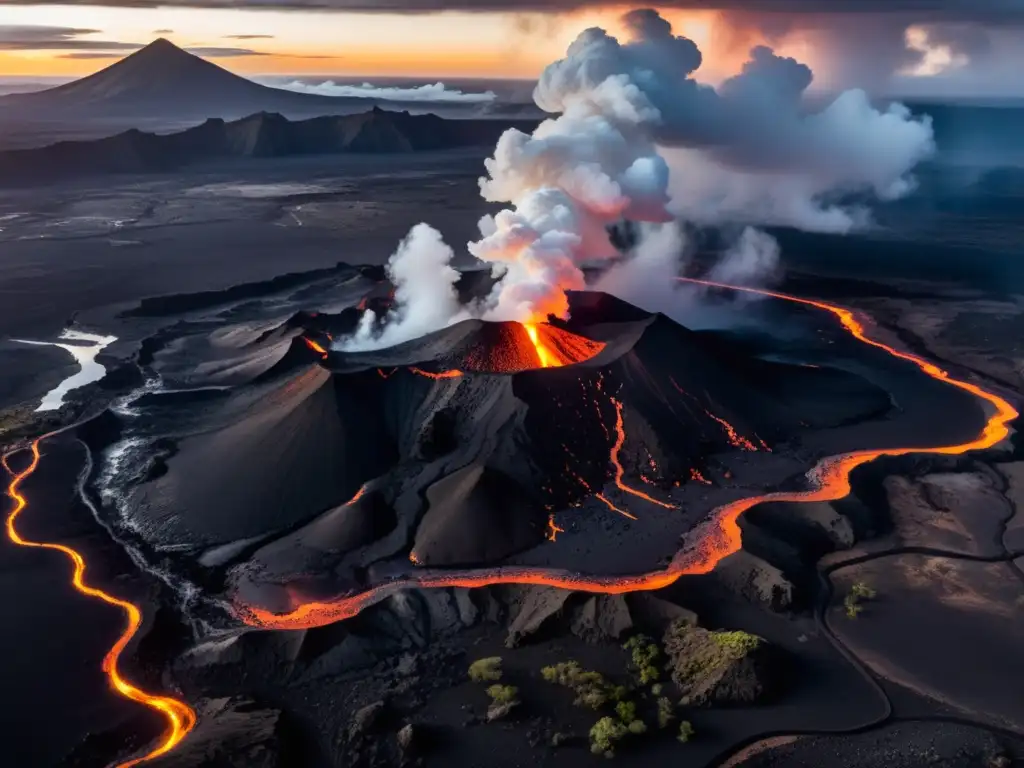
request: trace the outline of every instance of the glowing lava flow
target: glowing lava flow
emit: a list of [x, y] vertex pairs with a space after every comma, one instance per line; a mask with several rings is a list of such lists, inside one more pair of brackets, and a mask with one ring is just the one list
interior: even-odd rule
[[135, 605], [86, 584], [84, 580], [86, 565], [84, 558], [75, 550], [62, 544], [30, 541], [21, 537], [16, 528], [16, 520], [29, 503], [19, 489], [20, 484], [35, 471], [40, 459], [39, 445], [45, 436], [31, 443], [32, 460], [28, 467], [18, 473], [13, 472], [7, 462], [9, 454], [2, 458], [3, 467], [13, 476], [6, 493], [16, 503], [6, 520], [7, 537], [18, 546], [57, 551], [66, 556], [73, 564], [72, 584], [75, 590], [89, 597], [98, 599], [123, 611], [127, 620], [125, 629], [103, 659], [102, 668], [112, 686], [121, 696], [155, 710], [167, 720], [168, 727], [160, 743], [145, 755], [119, 764], [117, 768], [130, 768], [170, 752], [196, 725], [196, 714], [186, 703], [169, 697], [150, 694], [134, 686], [122, 677], [118, 668], [119, 658], [140, 627], [142, 619], [140, 609]]
[[605, 344], [556, 327], [546, 323], [523, 323], [523, 327], [534, 349], [541, 368], [560, 367], [586, 361], [592, 358], [605, 348]]
[[616, 439], [611, 451], [610, 459], [615, 469], [615, 484], [622, 491], [667, 509], [676, 509], [675, 506], [658, 500], [643, 492], [625, 485], [622, 481], [625, 471], [619, 459], [619, 454], [625, 441], [625, 437], [622, 408], [620, 401], [613, 397], [611, 401], [616, 409], [616, 422], [615, 427]]
[[354, 616], [365, 608], [404, 588], [475, 588], [500, 584], [523, 584], [549, 586], [584, 592], [615, 594], [663, 589], [683, 576], [708, 573], [724, 558], [738, 551], [741, 546], [741, 531], [737, 521], [743, 513], [760, 503], [776, 501], [801, 502], [833, 501], [845, 497], [850, 491], [849, 476], [853, 469], [884, 455], [896, 456], [914, 453], [961, 454], [994, 446], [1009, 435], [1008, 425], [1019, 413], [1007, 401], [968, 382], [952, 378], [949, 373], [920, 357], [900, 351], [867, 337], [865, 330], [849, 310], [821, 302], [764, 290], [691, 280], [706, 285], [755, 293], [819, 308], [833, 314], [856, 339], [916, 365], [924, 373], [983, 399], [995, 409], [980, 435], [968, 442], [935, 448], [913, 447], [856, 451], [820, 460], [807, 474], [811, 487], [802, 491], [768, 493], [738, 500], [715, 509], [706, 521], [691, 532], [684, 547], [665, 570], [630, 576], [590, 576], [562, 570], [524, 567], [497, 567], [465, 571], [460, 573], [422, 571], [413, 576], [394, 579], [360, 593], [340, 597], [328, 602], [314, 602], [298, 605], [287, 613], [277, 614], [259, 607], [237, 605], [239, 618], [249, 625], [270, 629], [294, 629], [318, 627]]
[[540, 363], [541, 367], [557, 367], [563, 365], [553, 353], [540, 339], [537, 324], [530, 323], [528, 324], [523, 324], [529, 338], [535, 350]]
[[328, 356], [328, 351], [316, 342], [305, 336], [301, 338], [309, 348], [319, 354], [326, 360]]
[[427, 371], [411, 365], [408, 370], [418, 375], [436, 380], [461, 377], [463, 375], [461, 371], [457, 370], [450, 370], [437, 373]]

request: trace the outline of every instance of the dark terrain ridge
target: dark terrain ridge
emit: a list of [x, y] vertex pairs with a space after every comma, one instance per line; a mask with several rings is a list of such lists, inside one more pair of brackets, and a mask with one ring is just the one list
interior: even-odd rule
[[[142, 640], [153, 676], [175, 655], [174, 678], [201, 713], [201, 726], [162, 765], [324, 765], [395, 765], [408, 756], [403, 726], [411, 722], [418, 759], [432, 765], [514, 764], [594, 765], [585, 737], [598, 714], [574, 706], [538, 676], [539, 667], [572, 658], [620, 683], [632, 678], [618, 643], [637, 630], [659, 639], [673, 620], [693, 621], [693, 609], [705, 626], [755, 631], [783, 653], [782, 681], [741, 666], [721, 679], [724, 690], [764, 691], [764, 704], [681, 708], [677, 716], [692, 720], [699, 735], [684, 747], [656, 730], [644, 699], [638, 700], [652, 733], [622, 745], [614, 763], [629, 766], [682, 758], [709, 766], [758, 733], [855, 729], [888, 716], [868, 671], [847, 661], [829, 642], [828, 626], [874, 634], [898, 592], [883, 573], [870, 576], [881, 595], [857, 621], [823, 614], [818, 628], [813, 617], [830, 593], [820, 594], [813, 562], [823, 553], [857, 546], [860, 541], [891, 546], [884, 534], [904, 508], [877, 502], [882, 476], [976, 473], [973, 459], [902, 459], [855, 482], [855, 497], [836, 505], [771, 505], [741, 518], [745, 549], [706, 577], [691, 577], [653, 595], [595, 596], [542, 587], [406, 590], [341, 623], [307, 630], [215, 634], [197, 648], [167, 639], [175, 622], [168, 613]], [[155, 556], [216, 591], [219, 575], [249, 559], [265, 583], [311, 568], [348, 583], [365, 578], [357, 553], [369, 547], [380, 554], [427, 504], [419, 532], [425, 558], [464, 562], [474, 539], [461, 530], [474, 514], [532, 507], [492, 478], [509, 473], [514, 453], [499, 449], [465, 495], [448, 502], [412, 494], [399, 506], [389, 502], [388, 482], [351, 506], [344, 503], [362, 478], [341, 477], [301, 458], [304, 435], [321, 448], [330, 447], [335, 417], [329, 404], [340, 392], [360, 390], [367, 405], [357, 419], [384, 408], [386, 431], [366, 440], [354, 470], [399, 456], [454, 467], [463, 461], [450, 452], [461, 425], [506, 385], [537, 410], [530, 451], [546, 450], [544, 435], [570, 432], [577, 416], [564, 406], [543, 411], [555, 386], [559, 403], [578, 401], [580, 368], [437, 381], [393, 366], [417, 362], [428, 371], [465, 363], [459, 342], [426, 339], [418, 348], [332, 357], [328, 373], [299, 335], [317, 338], [352, 327], [353, 311], [337, 308], [315, 315], [290, 309], [356, 302], [379, 278], [379, 271], [336, 270], [310, 275], [311, 281], [268, 282], [264, 299], [255, 285], [215, 295], [150, 302], [124, 315], [130, 323], [156, 319], [165, 329], [141, 350], [137, 362], [182, 387], [231, 384], [235, 391], [148, 395], [136, 403], [146, 415], [137, 424], [164, 436], [130, 475], [153, 490], [190, 464], [189, 482], [213, 498], [219, 468], [226, 485], [216, 521], [182, 497], [182, 521], [200, 525], [209, 544]], [[649, 446], [663, 446], [667, 456], [700, 431], [719, 441], [727, 435], [699, 406], [672, 389], [673, 396], [695, 408], [691, 427], [679, 430], [645, 390], [671, 365], [691, 364], [671, 375], [697, 393], [719, 391], [724, 380], [740, 390], [704, 403], [743, 431], [754, 430], [742, 411], [765, 418], [743, 381], [766, 382], [765, 372], [722, 375], [701, 354], [736, 365], [758, 346], [697, 337], [662, 319], [605, 379], [624, 382], [627, 480], [662, 499], [665, 489], [642, 485], [635, 476]], [[645, 522], [678, 514], [642, 503], [641, 521], [632, 522], [588, 504], [575, 511], [555, 544], [542, 542], [538, 551], [568, 554], [581, 545], [584, 564], [609, 563], [642, 538]], [[505, 657], [506, 681], [519, 687], [523, 703], [507, 722], [484, 723], [487, 695], [464, 677], [469, 661], [489, 654]], [[935, 744], [944, 760], [950, 747], [924, 725], [903, 722], [894, 741], [856, 746], [864, 766], [910, 765]], [[1011, 732], [991, 733], [962, 725], [956, 748], [966, 762], [934, 760], [931, 764], [975, 766], [1013, 752]], [[237, 548], [214, 530], [241, 521], [255, 535], [267, 516], [250, 514], [283, 497], [296, 525]], [[268, 434], [254, 441], [292, 468], [282, 474], [265, 468], [242, 480], [248, 439], [223, 452], [228, 436]], [[608, 457], [608, 440], [596, 422], [586, 428], [583, 474], [590, 483]], [[604, 315], [617, 338], [645, 314], [580, 307], [573, 315], [579, 331]], [[106, 417], [80, 435], [96, 454], [121, 430]], [[721, 468], [708, 471], [711, 493], [731, 493], [743, 466], [726, 465], [737, 477], [731, 481]], [[502, 547], [544, 533], [541, 514], [530, 525], [494, 539]], [[830, 765], [831, 740], [801, 745], [809, 765]], [[888, 693], [898, 712], [931, 712], [918, 694]], [[803, 395], [785, 385], [787, 395], [806, 402], [815, 377], [844, 377], [829, 368], [801, 370], [809, 379]], [[447, 403], [451, 416], [416, 426], [435, 403]], [[656, 353], [683, 340], [687, 353], [675, 361]], [[339, 487], [302, 488], [325, 471]], [[120, 730], [135, 743], [149, 731], [134, 724]], [[227, 466], [203, 456], [205, 440], [217, 456], [234, 456]], [[265, 487], [267, 498], [236, 499], [251, 487]], [[95, 740], [68, 765], [87, 765]], [[557, 453], [540, 465], [564, 475]], [[949, 526], [941, 514], [918, 531]], [[477, 330], [457, 329], [459, 339], [482, 339]], [[327, 504], [328, 510], [304, 522], [313, 508]], [[573, 737], [552, 749], [556, 733]], [[309, 495], [324, 492], [334, 496], [318, 502]], [[147, 508], [160, 520], [162, 504]], [[115, 732], [106, 744], [125, 744]], [[680, 375], [710, 377], [705, 384]]]
[[216, 117], [180, 132], [165, 134], [148, 133], [134, 129], [103, 139], [62, 142], [35, 149], [19, 149], [0, 152], [0, 182], [44, 182], [86, 174], [169, 172], [197, 162], [235, 158], [264, 158], [351, 153], [401, 153], [492, 146], [510, 126], [531, 132], [537, 122], [478, 119], [446, 119], [433, 114], [416, 115], [374, 108], [369, 112], [292, 121], [279, 114], [262, 112], [231, 122]]

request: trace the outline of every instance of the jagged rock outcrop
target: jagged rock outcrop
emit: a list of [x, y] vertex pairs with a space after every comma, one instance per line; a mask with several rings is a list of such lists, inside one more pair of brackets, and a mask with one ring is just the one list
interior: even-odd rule
[[506, 641], [507, 647], [516, 647], [527, 637], [545, 629], [555, 628], [569, 632], [586, 641], [593, 643], [618, 640], [637, 626], [649, 631], [659, 632], [672, 622], [697, 623], [695, 614], [675, 604], [648, 594], [610, 595], [598, 595], [571, 592], [553, 587], [528, 587], [519, 590], [512, 602], [512, 616]]
[[764, 639], [744, 632], [712, 631], [681, 621], [673, 623], [665, 633], [663, 643], [671, 676], [686, 700], [693, 704], [731, 704], [752, 703], [770, 694], [770, 672], [767, 662], [770, 651]]
[[740, 550], [721, 561], [716, 567], [715, 572], [717, 578], [735, 592], [751, 602], [760, 603], [778, 611], [784, 610], [792, 605], [794, 587], [779, 568], [744, 550]]

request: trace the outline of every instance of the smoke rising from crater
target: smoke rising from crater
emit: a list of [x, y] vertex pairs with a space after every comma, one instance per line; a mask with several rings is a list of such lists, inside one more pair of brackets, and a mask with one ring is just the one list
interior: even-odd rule
[[[893, 200], [914, 190], [913, 168], [935, 150], [928, 118], [915, 119], [899, 104], [880, 112], [860, 90], [846, 91], [818, 112], [808, 112], [802, 98], [814, 75], [808, 67], [762, 46], [754, 48], [741, 72], [713, 89], [692, 77], [703, 57], [695, 42], [673, 34], [670, 24], [653, 10], [634, 10], [622, 17], [629, 38], [622, 42], [598, 27], [584, 30], [570, 46], [565, 57], [547, 66], [534, 91], [535, 104], [553, 115], [530, 135], [512, 128], [501, 137], [479, 184], [484, 199], [509, 206], [480, 222], [481, 239], [468, 245], [470, 253], [491, 265], [499, 280], [490, 296], [472, 311], [485, 319], [539, 321], [569, 312], [565, 291], [585, 287], [583, 265], [617, 260], [620, 255], [609, 239], [608, 226], [625, 219], [653, 224], [682, 219], [701, 225], [740, 224], [778, 224], [822, 231], [845, 232], [869, 222], [865, 199]], [[778, 253], [766, 234], [751, 228], [737, 240], [738, 256], [729, 256], [719, 268], [735, 278], [775, 269]], [[651, 228], [658, 238], [630, 260], [630, 271], [652, 264], [651, 280], [659, 280], [676, 255], [653, 256], [649, 251], [660, 247], [681, 250], [671, 228]], [[421, 257], [409, 240], [391, 262]], [[858, 204], [843, 203], [848, 195], [857, 195]]]

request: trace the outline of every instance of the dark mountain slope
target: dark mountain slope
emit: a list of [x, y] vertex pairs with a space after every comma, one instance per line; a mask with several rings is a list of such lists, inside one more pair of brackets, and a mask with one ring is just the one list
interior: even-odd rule
[[[336, 97], [296, 92], [258, 84], [188, 52], [163, 39], [159, 39], [91, 76], [50, 89], [31, 93], [13, 94], [0, 98], [0, 117], [17, 120], [67, 118], [107, 120], [130, 117], [151, 120], [161, 118], [178, 121], [212, 116], [234, 119], [259, 111], [280, 112], [291, 117], [362, 112], [379, 102], [375, 99], [358, 97]], [[393, 103], [398, 108], [427, 111], [440, 105], [422, 102]]]
[[405, 112], [388, 112], [375, 107], [372, 111], [353, 115], [321, 117], [302, 121], [291, 121], [279, 114], [259, 113], [234, 122], [211, 118], [198, 126], [173, 134], [146, 133], [135, 129], [99, 140], [63, 142], [40, 148], [0, 152], [0, 183], [62, 179], [80, 174], [137, 173], [167, 171], [207, 159], [241, 157], [279, 157], [314, 154], [363, 153], [399, 153], [477, 146], [492, 146], [503, 131], [514, 125], [529, 131], [536, 125], [531, 121], [516, 123], [492, 120], [449, 120], [433, 115], [411, 115]]

